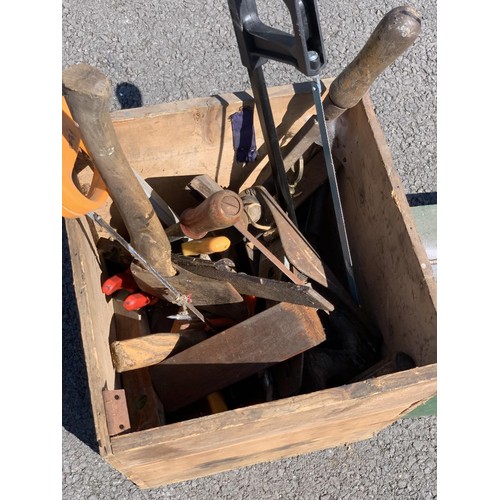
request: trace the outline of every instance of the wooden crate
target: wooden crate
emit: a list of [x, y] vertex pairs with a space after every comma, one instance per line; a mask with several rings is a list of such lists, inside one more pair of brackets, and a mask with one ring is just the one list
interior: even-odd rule
[[[113, 466], [141, 488], [149, 488], [208, 475], [248, 465], [333, 447], [369, 438], [435, 395], [437, 390], [436, 341], [436, 285], [428, 258], [415, 227], [403, 188], [369, 98], [368, 96], [341, 117], [337, 131], [337, 155], [346, 165], [338, 179], [359, 292], [363, 306], [382, 332], [388, 354], [403, 350], [414, 358], [418, 367], [356, 383], [178, 422], [141, 431], [110, 436], [102, 391], [122, 388], [120, 375], [114, 372], [109, 346], [119, 324], [114, 316], [112, 302], [106, 299], [100, 288], [106, 270], [102, 268], [96, 249], [97, 230], [85, 219], [66, 221], [94, 419], [100, 454]], [[232, 163], [234, 154], [229, 116], [252, 101], [250, 93], [237, 93], [114, 112], [112, 117], [120, 141], [131, 164], [176, 211], [182, 209], [185, 184], [196, 175], [209, 174], [223, 187], [251, 184], [262, 165], [244, 183], [241, 165]], [[308, 87], [298, 84], [270, 89], [272, 108], [284, 143], [315, 113]], [[110, 203], [98, 212], [119, 229], [119, 217], [110, 216]], [[263, 145], [262, 135], [256, 118], [257, 146]], [[323, 82], [328, 89], [330, 79]]]

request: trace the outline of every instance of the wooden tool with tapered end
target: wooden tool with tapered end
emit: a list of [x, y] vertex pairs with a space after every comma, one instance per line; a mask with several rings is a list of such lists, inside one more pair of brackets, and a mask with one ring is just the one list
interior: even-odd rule
[[173, 266], [171, 259], [171, 249], [169, 240], [153, 207], [129, 164], [116, 135], [109, 111], [110, 82], [98, 69], [86, 64], [78, 64], [63, 70], [63, 92], [74, 120], [78, 123], [83, 141], [96, 167], [103, 179], [113, 201], [116, 205], [131, 238], [130, 247], [171, 286], [168, 288], [149, 270], [137, 261], [132, 263], [131, 270], [139, 287], [144, 291], [178, 304], [180, 294], [190, 298], [189, 306], [239, 302], [243, 300], [241, 296], [231, 285], [203, 278]]

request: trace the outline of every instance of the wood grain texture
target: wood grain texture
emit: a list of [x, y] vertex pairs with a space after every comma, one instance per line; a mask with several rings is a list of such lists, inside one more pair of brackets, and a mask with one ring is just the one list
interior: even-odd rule
[[[147, 368], [134, 369], [120, 374], [121, 383], [126, 392], [127, 404], [132, 431], [135, 432], [156, 427], [164, 423], [164, 411], [153, 386], [149, 372]], [[148, 319], [141, 311], [126, 311], [120, 302], [114, 300], [114, 324], [116, 332], [116, 341], [139, 340], [150, 333]]]
[[101, 290], [101, 271], [99, 259], [92, 232], [86, 218], [65, 220], [72, 267], [73, 271], [74, 287], [80, 322], [80, 330], [87, 369], [88, 381], [97, 441], [101, 455], [106, 457], [110, 452], [110, 442], [102, 393], [102, 389], [115, 389], [116, 376], [109, 351], [109, 342], [113, 312], [113, 305], [107, 302]]
[[437, 290], [430, 263], [417, 231], [400, 177], [395, 167], [381, 128], [378, 122], [369, 96], [365, 96], [359, 104], [337, 119], [337, 135], [333, 150], [342, 165], [338, 175], [338, 181], [351, 251], [355, 275], [363, 306], [375, 320], [381, 330], [390, 353], [401, 351], [410, 355], [419, 366], [437, 362]]
[[[259, 159], [255, 162], [243, 164], [235, 162], [230, 116], [239, 111], [241, 107], [253, 107], [252, 91], [245, 91], [155, 105], [149, 107], [114, 111], [111, 116], [116, 135], [132, 168], [152, 185], [159, 196], [163, 198], [176, 213], [196, 206], [200, 202], [184, 189], [189, 180], [198, 175], [207, 174], [213, 178], [223, 187], [239, 192], [239, 188], [253, 172], [258, 173], [266, 161], [265, 147], [257, 112], [254, 117], [256, 143], [259, 150]], [[285, 145], [315, 111], [309, 84], [298, 84], [269, 88], [269, 94], [272, 101], [273, 112], [281, 144]], [[106, 220], [111, 220], [113, 227], [122, 232], [126, 231], [112, 200], [108, 200], [97, 212]], [[333, 80], [329, 79], [324, 81], [326, 87]]]
[[[334, 107], [348, 109], [354, 106], [369, 90], [375, 79], [413, 44], [421, 31], [421, 15], [415, 8], [409, 5], [397, 7], [389, 11], [380, 21], [363, 47], [353, 60], [334, 81], [329, 91], [329, 95]], [[333, 119], [327, 105], [325, 109], [326, 118]], [[338, 113], [333, 112], [334, 116]]]
[[150, 368], [153, 383], [164, 406], [166, 412], [174, 411], [254, 374], [263, 369], [290, 358], [321, 343], [326, 339], [321, 322], [315, 309], [304, 306], [286, 303], [280, 303], [173, 356]]
[[[93, 409], [100, 454], [112, 465], [140, 487], [148, 488], [207, 475], [247, 465], [332, 447], [370, 437], [436, 394], [436, 285], [423, 247], [413, 222], [406, 198], [369, 98], [365, 98], [339, 118], [334, 154], [339, 165], [338, 177], [357, 280], [365, 311], [374, 318], [382, 331], [389, 352], [405, 351], [415, 359], [417, 368], [349, 385], [163, 426], [108, 439], [101, 393], [103, 387], [119, 388], [109, 352], [109, 342], [113, 332], [111, 321], [113, 312], [100, 290], [100, 269], [93, 239], [86, 220], [66, 221]], [[237, 178], [246, 167], [233, 164], [232, 139], [227, 117], [250, 97], [232, 94], [227, 99], [211, 98], [122, 111], [113, 114], [117, 132], [134, 168], [151, 181], [155, 189], [175, 209], [199, 204], [184, 187], [196, 174], [207, 173], [224, 186], [226, 181]], [[274, 106], [289, 119], [296, 118], [298, 129], [315, 111], [309, 95], [294, 96], [292, 85], [271, 91]], [[107, 220], [116, 217], [107, 205], [102, 215]], [[278, 111], [275, 121], [281, 122]]]
[[436, 393], [436, 365], [430, 365], [364, 382], [226, 412], [190, 421], [170, 425], [144, 433], [116, 437], [112, 439], [114, 458], [119, 459], [123, 472], [129, 477], [140, 478], [138, 485], [148, 488], [209, 475], [251, 464], [297, 455], [370, 438], [377, 432], [386, 427], [418, 402], [426, 401]]
[[[87, 64], [76, 64], [65, 69], [62, 74], [63, 92], [75, 121], [79, 124], [82, 139], [106, 185], [107, 189], [123, 220], [131, 239], [130, 243], [143, 258], [162, 275], [168, 277], [177, 274], [170, 261], [171, 248], [160, 221], [150, 201], [132, 170], [115, 131], [109, 111], [109, 104], [111, 93], [111, 85], [109, 79], [95, 67]], [[134, 264], [130, 267], [134, 275]], [[140, 287], [142, 282], [137, 280]]]
[[110, 347], [113, 363], [117, 372], [120, 373], [150, 366], [164, 360], [172, 351], [176, 345], [179, 339], [179, 334], [169, 333], [148, 334], [141, 337], [118, 341], [113, 341]]

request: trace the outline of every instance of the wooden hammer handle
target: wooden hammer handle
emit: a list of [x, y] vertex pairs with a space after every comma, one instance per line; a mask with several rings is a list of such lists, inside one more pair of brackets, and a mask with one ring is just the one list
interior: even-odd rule
[[174, 276], [176, 272], [171, 263], [171, 248], [162, 226], [151, 204], [129, 164], [116, 135], [109, 112], [110, 82], [98, 69], [86, 64], [78, 64], [63, 70], [63, 92], [74, 120], [78, 123], [83, 141], [97, 169], [101, 175], [130, 235], [132, 246], [161, 274], [167, 277]]
[[332, 120], [338, 117], [344, 111], [356, 105], [368, 91], [376, 78], [396, 59], [411, 46], [421, 31], [421, 16], [412, 6], [401, 6], [393, 9], [387, 13], [379, 23], [364, 46], [355, 58], [332, 83], [329, 90], [329, 98], [325, 103], [325, 114], [327, 119]]

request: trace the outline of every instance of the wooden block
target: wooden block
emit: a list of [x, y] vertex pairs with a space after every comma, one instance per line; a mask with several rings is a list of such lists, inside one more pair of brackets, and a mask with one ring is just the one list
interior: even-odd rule
[[166, 411], [171, 412], [254, 374], [263, 369], [290, 358], [315, 346], [325, 340], [323, 327], [315, 309], [303, 306], [286, 303], [280, 303], [176, 355], [150, 368], [153, 383]]

